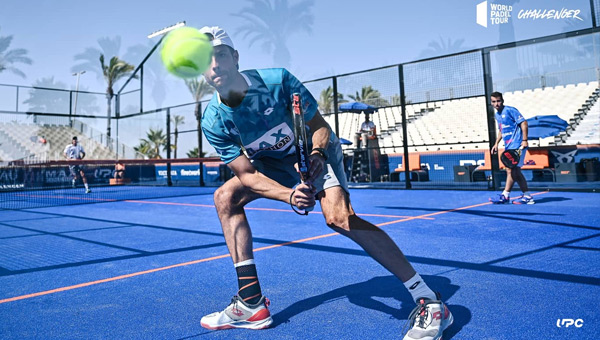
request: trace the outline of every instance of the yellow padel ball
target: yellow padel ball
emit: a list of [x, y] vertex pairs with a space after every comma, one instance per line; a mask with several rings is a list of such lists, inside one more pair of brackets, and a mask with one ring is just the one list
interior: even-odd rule
[[181, 78], [194, 78], [200, 76], [211, 64], [213, 52], [213, 47], [208, 37], [197, 29], [190, 27], [182, 27], [168, 33], [162, 42], [161, 58], [167, 70], [174, 75]]

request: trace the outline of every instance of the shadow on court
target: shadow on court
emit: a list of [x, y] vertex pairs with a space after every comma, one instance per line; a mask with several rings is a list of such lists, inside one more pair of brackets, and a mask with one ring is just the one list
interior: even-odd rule
[[[567, 220], [564, 217], [568, 215], [568, 212], [564, 213], [547, 213], [527, 212], [519, 211], [519, 205], [510, 205], [499, 205], [498, 209], [504, 209], [507, 207], [515, 206], [515, 209], [499, 211], [479, 210], [459, 210], [449, 211], [446, 209], [431, 208], [400, 206], [379, 206], [379, 208], [394, 210], [419, 211], [424, 211], [433, 213], [444, 212], [449, 212], [453, 214], [461, 214], [476, 217], [486, 217], [517, 222], [551, 225], [599, 231], [600, 227], [596, 226], [561, 222], [561, 220]], [[525, 218], [532, 216], [546, 216], [551, 218], [548, 220], [544, 220], [529, 218]], [[571, 200], [568, 198], [562, 199], [558, 198], [560, 201]], [[563, 217], [563, 219], [559, 220], [556, 217]], [[545, 198], [551, 200], [556, 198]]]
[[[415, 306], [415, 302], [396, 277], [391, 275], [375, 277], [369, 280], [335, 289], [326, 293], [301, 300], [289, 306], [283, 310], [273, 315], [273, 328], [285, 323], [291, 322], [295, 316], [309, 311], [319, 306], [338, 299], [346, 299], [351, 303], [359, 307], [375, 310], [389, 315], [389, 319], [398, 320], [395, 325], [400, 333], [407, 324], [407, 319], [410, 313]], [[454, 323], [445, 333], [444, 339], [450, 339], [471, 321], [471, 313], [468, 308], [458, 305], [448, 305], [454, 317]], [[460, 287], [451, 283], [449, 279], [441, 276], [422, 275], [424, 279], [430, 287], [440, 291], [444, 301], [448, 300], [457, 292]], [[398, 308], [377, 300], [376, 298], [392, 298], [401, 303], [402, 307]]]
[[536, 204], [540, 204], [553, 202], [557, 202], [568, 201], [572, 200], [572, 198], [560, 197], [543, 197], [541, 198], [535, 198], [535, 200]]

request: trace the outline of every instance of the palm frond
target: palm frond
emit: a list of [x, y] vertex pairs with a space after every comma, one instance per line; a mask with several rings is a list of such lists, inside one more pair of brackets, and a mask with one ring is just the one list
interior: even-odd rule
[[0, 37], [0, 53], [1, 53], [7, 50], [11, 43], [13, 38], [13, 36], [3, 36], [5, 37]]

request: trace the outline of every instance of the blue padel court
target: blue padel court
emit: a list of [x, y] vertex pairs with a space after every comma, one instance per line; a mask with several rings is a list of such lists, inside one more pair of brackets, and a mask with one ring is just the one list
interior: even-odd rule
[[[97, 204], [43, 204], [26, 209], [0, 211], [0, 339], [400, 339], [414, 301], [400, 282], [351, 241], [327, 228], [317, 206], [309, 216], [298, 216], [285, 204], [262, 199], [251, 203], [246, 211], [253, 230], [255, 257], [263, 294], [269, 298], [274, 324], [268, 330], [233, 330], [209, 331], [200, 327], [201, 316], [224, 309], [237, 291], [237, 282], [213, 203], [214, 188], [162, 188], [162, 198], [111, 201], [98, 198]], [[535, 192], [536, 205], [492, 205], [488, 201], [492, 191], [379, 190], [355, 189], [350, 191], [356, 213], [387, 231], [431, 288], [440, 292], [454, 316], [454, 324], [443, 334], [445, 339], [595, 339], [600, 329], [600, 237], [600, 196], [596, 193], [558, 192]], [[80, 199], [94, 202], [96, 196], [43, 192], [69, 201]]]

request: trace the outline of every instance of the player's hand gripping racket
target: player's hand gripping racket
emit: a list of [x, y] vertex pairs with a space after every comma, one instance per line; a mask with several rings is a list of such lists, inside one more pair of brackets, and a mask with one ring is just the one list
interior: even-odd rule
[[[295, 92], [292, 97], [292, 101], [293, 119], [294, 127], [295, 145], [298, 170], [300, 174], [301, 182], [304, 183], [309, 177], [309, 169], [310, 167], [308, 149], [308, 144], [306, 135], [306, 131], [304, 115], [302, 108], [300, 94]], [[292, 203], [292, 197], [290, 197], [290, 204], [295, 212], [302, 215], [306, 215], [315, 207], [311, 207], [304, 209], [304, 213], [297, 211]]]
[[521, 155], [522, 149], [507, 149], [502, 152], [500, 158], [502, 162], [507, 168], [512, 169], [516, 167], [519, 163]]

